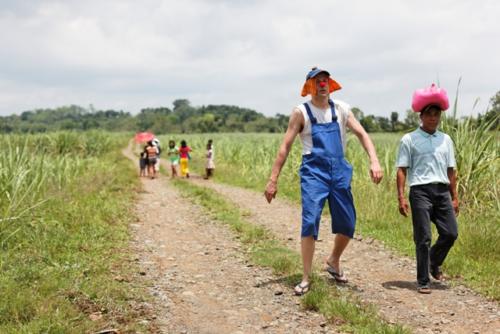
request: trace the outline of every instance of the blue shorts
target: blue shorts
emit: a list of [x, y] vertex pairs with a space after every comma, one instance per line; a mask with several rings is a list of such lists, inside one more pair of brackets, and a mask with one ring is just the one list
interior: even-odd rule
[[321, 214], [327, 198], [331, 215], [332, 233], [338, 233], [352, 238], [354, 234], [356, 219], [356, 214], [350, 185], [352, 177], [352, 166], [343, 158], [341, 159], [326, 159], [322, 161], [315, 160], [314, 163], [308, 163], [305, 158], [300, 170], [301, 182], [302, 208], [302, 226], [301, 237], [313, 236], [316, 241], [318, 237]]

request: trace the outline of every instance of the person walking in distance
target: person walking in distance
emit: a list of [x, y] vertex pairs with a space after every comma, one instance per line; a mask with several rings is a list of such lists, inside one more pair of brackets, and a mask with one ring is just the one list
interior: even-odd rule
[[189, 167], [190, 153], [192, 150], [187, 144], [185, 140], [181, 140], [181, 146], [179, 149], [180, 163], [181, 176], [184, 177], [188, 178], [190, 177], [189, 172]]
[[171, 178], [175, 178], [177, 175], [177, 170], [179, 163], [179, 148], [175, 145], [175, 141], [170, 139], [169, 144], [168, 153], [168, 158], [170, 163], [171, 171]]
[[359, 139], [370, 160], [370, 174], [373, 182], [378, 184], [383, 176], [373, 143], [367, 133], [355, 118], [348, 104], [338, 100], [332, 100], [329, 95], [335, 91], [341, 89], [340, 85], [330, 77], [330, 73], [324, 69], [314, 68], [306, 74], [306, 81], [302, 90], [302, 96], [312, 95], [310, 100], [293, 108], [287, 129], [273, 165], [270, 177], [265, 190], [265, 198], [270, 203], [277, 193], [278, 178], [296, 136], [299, 135], [302, 143], [302, 163], [300, 169], [300, 175], [302, 210], [301, 249], [303, 268], [302, 281], [294, 287], [295, 294], [301, 295], [309, 291], [313, 257], [315, 248], [315, 242], [318, 237], [321, 214], [326, 200], [328, 199], [332, 222], [332, 232], [336, 234], [332, 251], [325, 263], [325, 268], [337, 282], [346, 283], [347, 278], [340, 266], [341, 256], [354, 234], [356, 216], [351, 189], [352, 167], [345, 159], [346, 129], [349, 128]]
[[158, 154], [158, 150], [156, 146], [154, 145], [152, 141], [148, 141], [147, 146], [146, 145], [145, 150], [147, 154], [148, 176], [153, 180], [156, 176], [155, 163], [156, 165]]
[[144, 177], [148, 175], [146, 175], [147, 159], [147, 153], [144, 147], [144, 149], [140, 154], [139, 161], [140, 173], [140, 177]]
[[[396, 181], [399, 206], [399, 212], [406, 218], [409, 214], [410, 208], [406, 199], [404, 191], [407, 179], [410, 187], [409, 196], [413, 226], [413, 235], [416, 248], [417, 274], [417, 292], [427, 294], [431, 293], [429, 274], [438, 281], [443, 279], [441, 267], [448, 253], [458, 236], [456, 217], [459, 211], [459, 204], [456, 183], [456, 164], [453, 143], [450, 137], [438, 130], [442, 112], [449, 108], [449, 103], [446, 91], [433, 85], [429, 88], [416, 90], [413, 96], [412, 109], [420, 114], [421, 126], [414, 131], [403, 136], [400, 142], [396, 165], [397, 169]], [[435, 224], [439, 235], [435, 244], [431, 248], [431, 221]]]
[[205, 167], [206, 173], [204, 179], [208, 179], [212, 177], [214, 173], [215, 167], [213, 150], [212, 143], [212, 139], [207, 142], [206, 150], [207, 148], [206, 157], [206, 163]]
[[157, 150], [158, 154], [157, 152], [156, 162], [154, 166], [155, 172], [155, 173], [159, 173], [160, 169], [160, 158], [162, 151], [159, 139], [155, 137], [152, 141], [153, 146], [155, 146]]

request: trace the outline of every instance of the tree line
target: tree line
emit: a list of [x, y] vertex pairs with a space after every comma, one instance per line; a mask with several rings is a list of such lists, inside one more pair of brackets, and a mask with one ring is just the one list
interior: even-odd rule
[[[166, 107], [144, 108], [136, 116], [121, 110], [95, 110], [92, 105], [87, 108], [75, 105], [59, 107], [54, 109], [39, 109], [23, 112], [19, 115], [13, 115], [0, 117], [0, 133], [34, 133], [64, 130], [82, 130], [101, 129], [109, 131], [151, 131], [156, 134], [177, 133], [245, 132], [284, 132], [287, 128], [289, 116], [280, 114], [272, 117], [268, 117], [251, 109], [227, 105], [210, 105], [198, 107], [192, 107], [188, 99], [178, 99], [173, 102], [173, 109]], [[389, 117], [366, 115], [359, 108], [353, 107], [352, 112], [368, 132], [396, 132], [407, 131], [418, 126], [419, 122], [419, 115], [410, 110], [406, 110], [404, 119], [400, 119], [400, 114], [396, 111], [391, 112]], [[475, 122], [489, 121], [496, 119], [496, 124], [492, 127], [498, 130], [500, 110], [500, 91], [491, 98], [490, 109], [483, 115], [479, 114]]]
[[0, 133], [34, 133], [64, 130], [82, 130], [101, 129], [109, 131], [151, 131], [156, 134], [175, 133], [238, 132], [281, 132], [286, 129], [288, 122], [288, 116], [278, 114], [273, 117], [267, 117], [262, 114], [250, 109], [227, 105], [212, 105], [197, 107], [192, 107], [188, 99], [178, 99], [173, 102], [173, 109], [166, 107], [144, 108], [136, 115], [120, 110], [95, 110], [92, 104], [89, 108], [73, 105], [60, 107], [52, 109], [39, 109], [23, 112], [19, 115], [13, 115], [0, 117]]

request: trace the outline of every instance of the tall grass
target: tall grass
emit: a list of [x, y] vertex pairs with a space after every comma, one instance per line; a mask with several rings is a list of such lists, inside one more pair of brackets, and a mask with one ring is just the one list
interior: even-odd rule
[[469, 208], [494, 210], [498, 213], [500, 208], [498, 175], [498, 168], [500, 157], [500, 145], [498, 139], [498, 133], [494, 133], [494, 127], [498, 117], [493, 119], [488, 122], [482, 122], [478, 123], [474, 118], [468, 117], [462, 120], [457, 120], [458, 104], [458, 95], [459, 82], [455, 99], [451, 113], [445, 112], [441, 126], [444, 132], [448, 133], [451, 137], [456, 147], [456, 157], [459, 174], [458, 183], [459, 190], [462, 200]]
[[0, 136], [0, 145], [2, 149], [0, 160], [0, 246], [18, 229], [16, 222], [23, 218], [29, 219], [30, 215], [36, 212], [36, 208], [46, 201], [45, 196], [48, 186], [60, 189], [65, 184], [82, 174], [85, 163], [96, 159], [111, 147], [110, 138], [103, 133], [93, 132], [83, 135], [72, 132], [60, 132], [60, 133], [26, 136]]
[[[144, 325], [133, 324], [138, 317], [132, 303], [141, 299], [134, 286], [122, 280], [115, 280], [116, 276], [126, 277], [131, 275], [125, 250], [128, 239], [127, 224], [131, 218], [128, 208], [133, 197], [131, 188], [137, 185], [129, 179], [135, 179], [135, 173], [119, 151], [127, 142], [127, 137], [102, 133], [81, 133], [64, 132], [45, 135], [11, 136], [0, 136], [0, 274], [0, 333], [76, 333], [95, 332], [106, 327], [118, 327], [125, 332], [130, 331], [144, 330]], [[93, 322], [88, 316], [93, 313], [102, 318]]]
[[43, 171], [44, 162], [42, 158], [32, 159], [27, 151], [26, 145], [19, 147], [14, 146], [10, 141], [2, 143], [7, 146], [0, 156], [0, 243], [0, 247], [19, 230], [18, 222], [43, 202], [43, 198], [40, 195], [47, 176]]

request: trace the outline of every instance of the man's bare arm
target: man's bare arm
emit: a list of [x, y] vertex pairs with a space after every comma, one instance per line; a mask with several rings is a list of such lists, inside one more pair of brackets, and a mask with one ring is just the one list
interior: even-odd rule
[[398, 167], [397, 172], [397, 179], [396, 179], [398, 198], [398, 205], [400, 214], [406, 217], [408, 216], [409, 212], [409, 206], [405, 197], [404, 192], [405, 185], [406, 181], [407, 169], [406, 167]]
[[282, 168], [286, 160], [294, 141], [297, 134], [301, 132], [304, 126], [304, 118], [301, 111], [296, 107], [291, 114], [287, 130], [282, 141], [272, 168], [271, 174], [264, 193], [266, 198], [270, 204], [272, 200], [276, 195], [277, 191], [277, 182]]
[[374, 183], [378, 184], [382, 180], [383, 174], [377, 157], [375, 148], [369, 136], [365, 130], [361, 125], [356, 119], [350, 110], [347, 122], [347, 126], [358, 138], [361, 144], [367, 153], [369, 157], [370, 163], [370, 175]]

